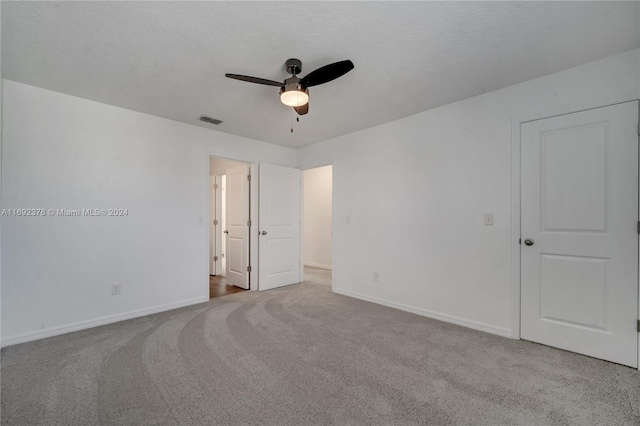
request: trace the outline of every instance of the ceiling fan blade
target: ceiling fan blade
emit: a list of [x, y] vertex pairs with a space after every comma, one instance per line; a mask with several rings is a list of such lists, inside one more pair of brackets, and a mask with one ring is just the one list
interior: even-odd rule
[[309, 102], [306, 103], [306, 104], [299, 107], [293, 107], [294, 109], [298, 114], [299, 115], [304, 115], [308, 113], [309, 109]]
[[305, 87], [309, 87], [323, 84], [338, 78], [345, 74], [354, 68], [354, 64], [349, 60], [346, 60], [326, 65], [311, 72], [300, 81], [300, 84]]
[[225, 75], [226, 77], [243, 81], [254, 83], [265, 85], [280, 87], [284, 85], [282, 83], [271, 80], [254, 77], [227, 73]]

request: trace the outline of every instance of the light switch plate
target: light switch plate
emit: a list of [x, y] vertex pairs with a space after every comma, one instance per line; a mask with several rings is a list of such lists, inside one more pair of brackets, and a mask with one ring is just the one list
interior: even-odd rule
[[493, 213], [485, 213], [484, 216], [484, 224], [487, 225], [493, 225], [494, 223]]

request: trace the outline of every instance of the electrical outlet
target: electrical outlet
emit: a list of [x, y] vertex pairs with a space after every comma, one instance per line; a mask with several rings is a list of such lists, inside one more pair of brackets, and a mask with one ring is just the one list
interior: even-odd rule
[[378, 282], [379, 280], [379, 273], [377, 272], [373, 272], [373, 280], [374, 282]]
[[117, 283], [116, 284], [112, 284], [111, 289], [111, 294], [114, 295], [120, 295], [121, 293], [121, 284]]

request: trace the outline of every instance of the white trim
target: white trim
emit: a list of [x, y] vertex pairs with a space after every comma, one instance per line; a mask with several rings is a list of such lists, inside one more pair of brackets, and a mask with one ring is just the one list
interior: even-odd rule
[[520, 339], [520, 328], [521, 310], [520, 291], [521, 291], [520, 280], [521, 275], [520, 254], [521, 247], [520, 243], [521, 223], [520, 225], [521, 212], [521, 208], [520, 204], [521, 200], [521, 169], [521, 125], [523, 121], [516, 119], [512, 119], [512, 171], [511, 175], [512, 179], [511, 196], [512, 207], [511, 228], [511, 257], [512, 271], [511, 278], [512, 282], [511, 291], [512, 305], [511, 328], [511, 337], [515, 339]]
[[[332, 248], [331, 253], [331, 257], [332, 267], [335, 263], [335, 241], [334, 234], [335, 236], [336, 216], [335, 187], [335, 169], [336, 171], [335, 163], [335, 159], [331, 164], [332, 168], [332, 186], [331, 190], [332, 202], [332, 207], [331, 240]], [[335, 291], [336, 288], [335, 283], [336, 281], [335, 274], [332, 269], [331, 279], [331, 283], [332, 291]]]
[[258, 189], [259, 172], [256, 163], [249, 163], [251, 178], [249, 188], [250, 186], [249, 202], [251, 226], [249, 232], [249, 242], [250, 246], [249, 259], [249, 265], [251, 265], [251, 271], [249, 272], [250, 288], [251, 291], [259, 291], [258, 268], [259, 268], [258, 243], [259, 219], [258, 212], [259, 206], [258, 197], [259, 187]]
[[18, 344], [73, 332], [88, 329], [121, 321], [167, 311], [191, 305], [208, 302], [210, 297], [198, 297], [156, 306], [98, 318], [36, 331], [8, 337], [1, 340], [1, 347], [5, 347]]
[[620, 103], [638, 100], [639, 96], [638, 90], [619, 93], [594, 101], [555, 108], [542, 112], [525, 116], [512, 118], [511, 146], [512, 150], [512, 163], [511, 170], [512, 184], [511, 188], [512, 220], [511, 227], [512, 231], [511, 252], [512, 281], [511, 290], [512, 307], [511, 328], [511, 338], [520, 339], [520, 277], [521, 273], [520, 256], [520, 225], [521, 209], [520, 205], [521, 175], [520, 163], [521, 147], [521, 125], [526, 122], [607, 106]]
[[311, 262], [304, 262], [304, 265], [323, 269], [331, 270], [333, 266], [329, 265], [319, 264]]
[[385, 300], [374, 297], [364, 295], [354, 292], [333, 288], [334, 293], [378, 304], [408, 312], [438, 320], [489, 333], [505, 337], [511, 337], [512, 333], [510, 329], [459, 317], [434, 311]]
[[305, 238], [304, 233], [304, 224], [305, 212], [304, 208], [305, 200], [305, 193], [304, 170], [298, 168], [300, 171], [300, 206], [299, 237], [299, 282], [304, 282], [304, 267], [306, 264], [304, 261], [304, 242]]

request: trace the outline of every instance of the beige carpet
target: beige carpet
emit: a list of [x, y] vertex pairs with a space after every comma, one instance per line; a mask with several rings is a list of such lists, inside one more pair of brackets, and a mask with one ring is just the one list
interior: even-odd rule
[[292, 425], [328, 424], [355, 425], [383, 424], [486, 425], [516, 424], [533, 425], [640, 425], [640, 373], [633, 369], [531, 343], [498, 337], [331, 293], [327, 285], [306, 283], [266, 292], [246, 292], [217, 298], [207, 303], [129, 321], [2, 349], [2, 425], [181, 425], [244, 424]]
[[330, 287], [332, 286], [331, 277], [331, 271], [323, 268], [314, 267], [304, 265], [304, 278], [307, 283], [326, 285]]

